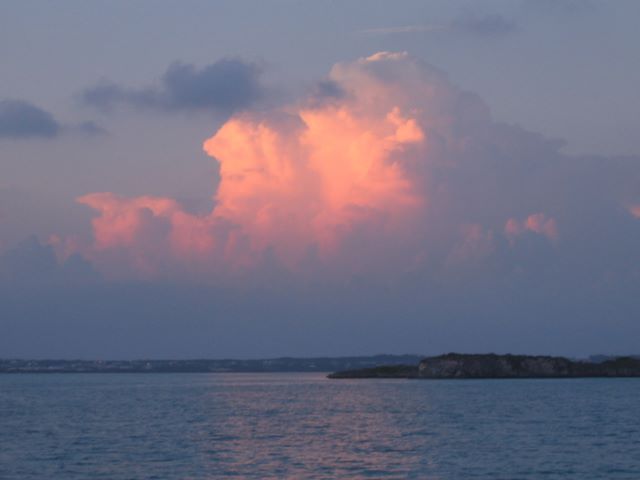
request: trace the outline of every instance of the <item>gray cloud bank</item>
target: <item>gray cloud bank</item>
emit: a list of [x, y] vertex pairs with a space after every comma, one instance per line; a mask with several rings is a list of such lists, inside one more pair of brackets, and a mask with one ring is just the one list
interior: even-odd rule
[[28, 102], [20, 100], [0, 100], [0, 138], [32, 138], [36, 137], [45, 138], [49, 138], [54, 137], [59, 134], [61, 127], [52, 114]]
[[73, 254], [63, 261], [59, 261], [52, 246], [41, 242], [36, 236], [31, 236], [20, 242], [0, 255], [0, 286], [4, 287], [35, 286], [46, 286], [66, 284], [73, 285], [85, 284], [99, 280], [100, 276], [86, 260], [80, 254]]
[[52, 139], [66, 132], [90, 136], [99, 135], [107, 132], [93, 121], [85, 121], [78, 124], [62, 124], [55, 118], [53, 114], [29, 102], [22, 100], [6, 99], [0, 101], [0, 139], [32, 139], [37, 138]]
[[138, 108], [156, 109], [167, 111], [208, 111], [228, 113], [251, 106], [263, 96], [263, 89], [260, 83], [261, 68], [255, 64], [236, 59], [223, 59], [202, 68], [178, 62], [171, 65], [160, 79], [160, 85], [137, 89], [124, 87], [115, 83], [104, 83], [85, 89], [81, 94], [81, 98], [84, 103], [107, 112], [118, 105], [126, 105]]

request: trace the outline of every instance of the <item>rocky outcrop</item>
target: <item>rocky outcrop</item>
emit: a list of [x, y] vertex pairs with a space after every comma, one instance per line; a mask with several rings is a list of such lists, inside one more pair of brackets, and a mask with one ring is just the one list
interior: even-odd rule
[[417, 367], [409, 366], [383, 366], [365, 369], [344, 371], [331, 374], [329, 378], [422, 378], [426, 379], [537, 378], [609, 377], [640, 377], [640, 359], [629, 357], [620, 357], [599, 363], [575, 361], [562, 357], [517, 355], [473, 354], [448, 353], [450, 354], [424, 358]]
[[513, 355], [465, 355], [452, 353], [445, 355], [423, 359], [418, 365], [419, 376], [423, 378], [509, 378], [532, 377], [563, 377], [570, 376], [574, 362], [562, 357], [529, 356]]
[[477, 354], [459, 354], [452, 353], [423, 359], [418, 365], [418, 377], [423, 378], [544, 378], [640, 376], [640, 360], [629, 357], [622, 357], [600, 363], [573, 361], [563, 357], [516, 355]]

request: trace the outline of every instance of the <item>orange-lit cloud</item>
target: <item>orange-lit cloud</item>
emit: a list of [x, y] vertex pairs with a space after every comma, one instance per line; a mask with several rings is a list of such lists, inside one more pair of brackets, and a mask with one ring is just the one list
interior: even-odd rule
[[498, 168], [495, 156], [503, 162], [508, 149], [520, 156], [517, 146], [540, 141], [511, 127], [494, 124], [485, 105], [476, 97], [454, 87], [443, 73], [403, 53], [381, 52], [366, 58], [335, 65], [329, 73], [325, 96], [314, 94], [296, 103], [267, 111], [237, 113], [203, 144], [204, 151], [219, 163], [220, 179], [214, 195], [214, 208], [206, 214], [189, 214], [175, 199], [147, 196], [124, 198], [111, 193], [93, 193], [77, 199], [99, 213], [93, 221], [94, 243], [83, 252], [104, 270], [121, 264], [143, 276], [157, 276], [180, 270], [208, 275], [250, 271], [270, 260], [293, 272], [320, 265], [322, 270], [347, 273], [409, 271], [431, 262], [457, 264], [490, 255], [496, 248], [493, 232], [501, 230], [505, 218], [511, 218], [504, 227], [504, 235], [511, 240], [527, 230], [555, 240], [558, 234], [555, 219], [538, 212], [521, 220], [496, 200], [513, 194], [511, 188], [519, 180], [501, 175], [514, 167]]
[[95, 247], [98, 251], [116, 247], [131, 247], [142, 241], [154, 241], [156, 236], [165, 236], [173, 250], [184, 255], [196, 255], [213, 250], [214, 240], [211, 230], [212, 225], [209, 217], [200, 217], [186, 213], [174, 199], [146, 196], [129, 199], [119, 197], [111, 193], [94, 193], [79, 198], [77, 201], [99, 211], [101, 215], [93, 220]]
[[[311, 252], [323, 258], [336, 254], [344, 238], [368, 223], [375, 221], [378, 235], [394, 237], [411, 227], [428, 205], [428, 196], [421, 178], [415, 177], [416, 163], [428, 161], [429, 138], [425, 131], [432, 116], [414, 104], [404, 90], [375, 72], [376, 68], [415, 70], [417, 65], [404, 54], [381, 53], [354, 63], [337, 65], [329, 77], [347, 93], [337, 101], [305, 102], [265, 115], [244, 113], [233, 117], [204, 143], [204, 151], [220, 163], [220, 180], [215, 197], [215, 209], [207, 215], [199, 216], [186, 213], [174, 199], [146, 196], [128, 199], [109, 193], [93, 193], [77, 200], [100, 213], [93, 221], [95, 241], [92, 250], [94, 255], [113, 249], [125, 249], [132, 253], [131, 261], [145, 272], [153, 272], [153, 265], [160, 253], [178, 259], [222, 257], [225, 262], [247, 265], [269, 248], [280, 260], [293, 269]], [[402, 80], [416, 82], [410, 71]], [[219, 236], [220, 225], [228, 225], [223, 236]], [[436, 92], [431, 90], [425, 98], [433, 100]], [[153, 255], [154, 246], [161, 250]]]
[[[212, 215], [199, 216], [185, 212], [178, 202], [170, 198], [146, 196], [131, 198], [124, 198], [111, 193], [94, 193], [78, 198], [78, 202], [86, 205], [99, 212], [99, 216], [93, 219], [94, 243], [87, 253], [90, 258], [108, 270], [111, 259], [107, 253], [118, 252], [135, 271], [146, 277], [155, 276], [166, 267], [177, 264], [198, 269], [204, 260], [213, 261], [215, 256], [220, 254], [219, 243], [225, 240], [224, 225]], [[226, 238], [227, 248], [233, 243], [233, 238]]]
[[220, 161], [221, 181], [216, 198], [217, 206], [213, 214], [230, 220], [241, 226], [250, 237], [255, 248], [274, 247], [284, 257], [300, 258], [306, 248], [316, 245], [324, 255], [336, 248], [342, 236], [356, 223], [366, 221], [371, 215], [384, 215], [386, 229], [397, 229], [408, 213], [425, 205], [426, 199], [419, 194], [396, 157], [401, 156], [406, 149], [419, 148], [425, 141], [424, 134], [413, 119], [404, 117], [397, 108], [391, 108], [385, 116], [373, 118], [344, 105], [330, 106], [312, 110], [300, 110], [297, 115], [300, 125], [276, 125], [250, 118], [233, 118], [204, 144], [205, 152]]

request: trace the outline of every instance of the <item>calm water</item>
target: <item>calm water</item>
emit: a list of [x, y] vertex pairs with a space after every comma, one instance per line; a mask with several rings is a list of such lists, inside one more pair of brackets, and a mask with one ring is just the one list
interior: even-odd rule
[[328, 380], [318, 374], [72, 374], [64, 375], [0, 375], [0, 479], [113, 479], [295, 478], [379, 478], [472, 479], [640, 479], [640, 379], [456, 381]]

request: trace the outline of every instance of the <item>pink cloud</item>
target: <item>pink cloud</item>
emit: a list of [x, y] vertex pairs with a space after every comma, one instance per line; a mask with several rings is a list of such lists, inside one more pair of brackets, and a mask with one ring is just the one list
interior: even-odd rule
[[[407, 271], [434, 258], [447, 258], [455, 262], [469, 261], [494, 249], [492, 231], [496, 223], [482, 210], [496, 209], [496, 218], [509, 218], [504, 233], [511, 239], [528, 230], [554, 240], [558, 237], [556, 220], [539, 212], [519, 221], [497, 198], [510, 195], [514, 179], [496, 180], [494, 154], [535, 144], [537, 154], [548, 146], [536, 137], [507, 126], [494, 124], [485, 105], [478, 98], [455, 87], [442, 72], [403, 53], [381, 52], [366, 58], [334, 65], [328, 77], [342, 94], [323, 99], [313, 97], [268, 111], [239, 113], [230, 118], [216, 133], [203, 142], [203, 150], [219, 164], [220, 180], [213, 198], [215, 208], [201, 215], [189, 213], [173, 198], [145, 196], [126, 198], [110, 193], [90, 193], [77, 200], [98, 213], [93, 220], [93, 243], [82, 251], [104, 270], [122, 268], [149, 278], [173, 271], [198, 272], [204, 277], [254, 271], [269, 256], [292, 273], [311, 268], [342, 273]], [[490, 188], [496, 191], [490, 196], [478, 197]], [[486, 181], [492, 182], [488, 189], [481, 185]]]
[[505, 234], [509, 239], [513, 239], [528, 231], [544, 236], [553, 241], [557, 240], [558, 234], [557, 224], [554, 218], [551, 218], [542, 213], [538, 213], [527, 216], [527, 218], [522, 221], [512, 218], [507, 221], [504, 228]]
[[[349, 94], [340, 101], [310, 105], [303, 102], [266, 115], [245, 113], [234, 116], [204, 143], [204, 151], [220, 163], [220, 181], [215, 197], [215, 208], [208, 214], [199, 216], [186, 213], [174, 199], [158, 197], [123, 198], [111, 193], [93, 193], [77, 199], [100, 214], [93, 220], [94, 242], [91, 248], [93, 258], [113, 249], [128, 250], [135, 265], [150, 273], [157, 255], [148, 254], [158, 248], [175, 262], [197, 258], [208, 261], [215, 256], [232, 265], [250, 265], [267, 250], [273, 250], [281, 261], [294, 270], [312, 250], [323, 259], [338, 255], [345, 239], [361, 231], [364, 225], [375, 223], [378, 235], [394, 238], [413, 228], [428, 206], [428, 194], [422, 178], [414, 174], [421, 164], [429, 161], [429, 140], [424, 128], [450, 129], [447, 117], [434, 121], [426, 108], [451, 100], [450, 85], [443, 79], [438, 79], [441, 84], [428, 84], [435, 78], [433, 72], [424, 70], [405, 54], [382, 53], [355, 62], [335, 65], [329, 77]], [[422, 109], [404, 87], [407, 83], [422, 90], [424, 97]], [[389, 69], [399, 78], [389, 81], [375, 69]], [[220, 237], [220, 225], [229, 226]]]

